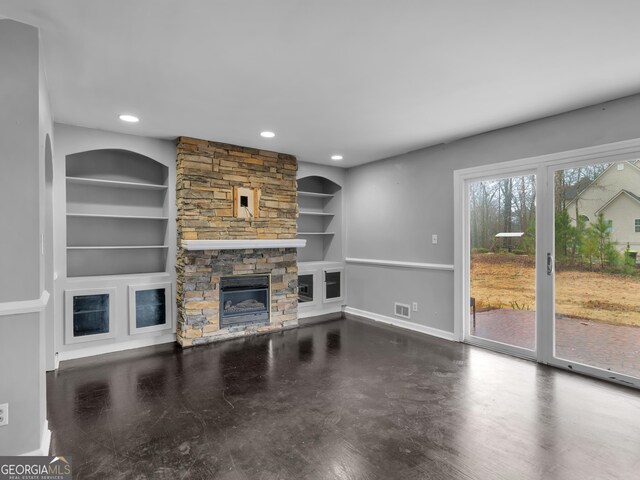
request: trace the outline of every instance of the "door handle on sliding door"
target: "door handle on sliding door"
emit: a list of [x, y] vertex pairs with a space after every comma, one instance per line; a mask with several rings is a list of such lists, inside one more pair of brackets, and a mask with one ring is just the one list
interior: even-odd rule
[[552, 275], [554, 267], [554, 261], [553, 257], [551, 253], [547, 253], [547, 275], [550, 276]]

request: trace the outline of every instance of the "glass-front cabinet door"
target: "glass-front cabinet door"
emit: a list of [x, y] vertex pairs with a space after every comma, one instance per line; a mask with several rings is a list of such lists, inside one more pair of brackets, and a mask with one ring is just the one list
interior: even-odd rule
[[97, 289], [65, 290], [65, 344], [69, 344], [113, 338], [115, 334], [115, 308], [114, 310], [116, 292], [116, 288], [101, 288]]
[[326, 304], [328, 302], [341, 301], [343, 298], [343, 275], [344, 269], [342, 268], [323, 269], [324, 281], [324, 293], [323, 300]]
[[142, 285], [129, 285], [129, 318], [130, 334], [136, 334], [164, 330], [168, 330], [172, 328], [171, 302], [172, 298], [171, 291], [171, 284], [167, 282], [163, 283]]
[[314, 287], [315, 287], [314, 274], [312, 273], [307, 273], [305, 274], [299, 274], [298, 279], [298, 301], [299, 305], [303, 305], [309, 303], [314, 303], [315, 294]]
[[298, 308], [302, 311], [309, 311], [322, 304], [322, 286], [323, 285], [321, 273], [316, 267], [309, 270], [301, 268], [298, 275]]

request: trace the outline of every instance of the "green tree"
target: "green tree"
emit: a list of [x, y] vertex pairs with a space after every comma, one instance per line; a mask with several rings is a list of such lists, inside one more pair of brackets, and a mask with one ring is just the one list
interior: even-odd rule
[[569, 241], [569, 248], [573, 259], [577, 260], [579, 255], [581, 251], [582, 245], [587, 234], [586, 233], [587, 226], [586, 225], [586, 217], [582, 216], [578, 216], [576, 222], [576, 226], [571, 228], [570, 233], [571, 235]]
[[610, 222], [604, 219], [603, 213], [599, 213], [595, 222], [592, 222], [589, 228], [591, 234], [597, 245], [597, 255], [601, 268], [604, 268], [608, 261], [612, 259], [613, 255], [612, 252], [616, 253], [611, 241], [611, 235]]
[[579, 252], [581, 255], [588, 263], [592, 270], [594, 262], [598, 255], [598, 248], [599, 244], [598, 235], [592, 227], [586, 227], [581, 235], [581, 241], [579, 247]]
[[613, 267], [617, 270], [624, 270], [625, 260], [624, 262], [624, 257], [615, 247], [613, 243], [609, 242], [605, 247], [605, 261], [607, 266], [611, 268]]
[[527, 255], [531, 255], [535, 254], [536, 248], [536, 222], [534, 217], [529, 222], [525, 233], [522, 239], [521, 244], [521, 249], [525, 251]]
[[568, 259], [572, 252], [570, 247], [575, 236], [575, 227], [571, 224], [571, 220], [567, 211], [566, 210], [556, 211], [555, 218], [555, 250], [557, 258], [560, 261]]

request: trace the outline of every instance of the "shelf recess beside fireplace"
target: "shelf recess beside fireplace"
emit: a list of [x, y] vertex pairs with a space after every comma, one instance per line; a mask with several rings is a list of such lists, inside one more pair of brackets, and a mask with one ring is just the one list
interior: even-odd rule
[[220, 277], [220, 328], [253, 325], [265, 325], [270, 323], [270, 275], [241, 275], [237, 276]]

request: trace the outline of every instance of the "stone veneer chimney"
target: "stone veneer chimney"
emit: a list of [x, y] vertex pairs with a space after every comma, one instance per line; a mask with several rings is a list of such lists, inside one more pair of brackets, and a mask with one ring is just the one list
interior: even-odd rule
[[[277, 330], [297, 325], [297, 252], [295, 248], [224, 250], [185, 250], [182, 244], [182, 240], [292, 239], [296, 238], [297, 199], [296, 184], [297, 160], [291, 155], [184, 137], [179, 137], [177, 145], [177, 222], [178, 232], [177, 279], [177, 296], [178, 312], [177, 341], [181, 346], [186, 347], [232, 337]], [[268, 273], [271, 277], [271, 319], [269, 325], [219, 329], [220, 276]], [[257, 193], [257, 212], [251, 218], [240, 218], [234, 214], [234, 188], [250, 189]]]

